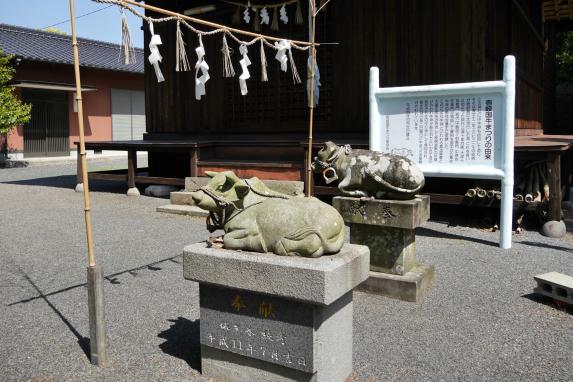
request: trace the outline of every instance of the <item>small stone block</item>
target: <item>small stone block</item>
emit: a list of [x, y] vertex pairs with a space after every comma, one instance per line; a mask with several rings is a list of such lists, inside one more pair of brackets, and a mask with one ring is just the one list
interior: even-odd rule
[[434, 267], [421, 264], [411, 271], [402, 276], [378, 272], [370, 271], [370, 277], [358, 288], [361, 290], [405, 301], [414, 302], [419, 302], [430, 285], [434, 274]]
[[191, 196], [191, 192], [180, 191], [170, 192], [170, 203], [176, 205], [194, 205], [194, 202]]
[[534, 277], [538, 285], [533, 292], [573, 305], [573, 277], [556, 272], [545, 273]]
[[369, 270], [369, 250], [366, 246], [350, 244], [345, 244], [339, 253], [331, 255], [325, 255], [319, 258], [307, 258], [275, 255], [271, 253], [260, 253], [212, 248], [207, 247], [206, 242], [185, 246], [183, 256], [183, 265], [184, 277], [189, 280], [231, 288], [251, 291], [255, 293], [262, 293], [324, 306], [329, 305], [367, 279]]
[[426, 195], [417, 195], [413, 200], [381, 200], [375, 199], [367, 200], [351, 197], [342, 197], [338, 196], [333, 198], [333, 205], [341, 214], [346, 223], [355, 224], [361, 224], [410, 229], [414, 229], [425, 224], [430, 216], [430, 197]]
[[134, 188], [129, 188], [127, 191], [127, 196], [132, 197], [132, 196], [136, 196], [136, 197], [140, 196], [140, 193], [137, 187], [132, 187]]
[[190, 216], [199, 217], [205, 217], [209, 215], [208, 212], [196, 206], [186, 205], [170, 204], [168, 205], [160, 206], [156, 208], [157, 212], [169, 213], [174, 214]]

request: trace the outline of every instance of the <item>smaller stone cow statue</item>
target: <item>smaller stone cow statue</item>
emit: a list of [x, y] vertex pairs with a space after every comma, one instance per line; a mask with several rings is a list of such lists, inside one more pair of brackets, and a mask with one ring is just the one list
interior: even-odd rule
[[424, 174], [413, 161], [403, 156], [391, 154], [384, 154], [376, 151], [353, 149], [349, 145], [339, 146], [332, 142], [326, 142], [324, 146], [319, 152], [312, 165], [314, 172], [322, 173], [327, 184], [339, 179], [338, 188], [345, 194], [349, 196], [368, 197], [374, 197], [380, 199], [394, 199], [405, 200], [414, 198], [415, 194], [421, 190], [425, 182]]
[[315, 198], [293, 197], [270, 190], [258, 177], [242, 180], [231, 171], [220, 172], [206, 172], [212, 178], [207, 185], [192, 193], [192, 197], [196, 205], [210, 213], [206, 223], [210, 233], [217, 229], [224, 229], [223, 247], [227, 249], [261, 252], [272, 252], [278, 255], [289, 256], [319, 257], [325, 254], [339, 252], [344, 242], [344, 222], [337, 210]]

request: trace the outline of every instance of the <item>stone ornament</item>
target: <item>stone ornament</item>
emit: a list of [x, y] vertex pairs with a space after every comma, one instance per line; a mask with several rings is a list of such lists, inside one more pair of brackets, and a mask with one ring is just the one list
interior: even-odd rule
[[356, 149], [352, 149], [350, 145], [340, 146], [330, 141], [325, 143], [312, 164], [313, 172], [322, 174], [327, 184], [338, 181], [338, 187], [346, 196], [363, 197], [369, 197], [379, 199], [390, 199], [405, 200], [412, 199], [423, 187], [425, 183], [424, 174], [414, 162], [403, 156], [392, 154], [386, 154], [375, 151]]
[[220, 229], [224, 229], [223, 247], [227, 249], [257, 252], [271, 252], [283, 256], [319, 257], [325, 254], [331, 254], [339, 252], [344, 242], [344, 222], [337, 210], [315, 198], [294, 197], [270, 190], [265, 184], [256, 177], [242, 180], [231, 171], [219, 172], [205, 172], [211, 179], [207, 185], [192, 193], [194, 204], [210, 213], [207, 219], [207, 227], [210, 232]]

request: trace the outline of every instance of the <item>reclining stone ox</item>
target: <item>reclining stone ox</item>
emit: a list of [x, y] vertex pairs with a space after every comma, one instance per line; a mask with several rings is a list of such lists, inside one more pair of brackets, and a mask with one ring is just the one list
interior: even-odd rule
[[192, 193], [195, 205], [211, 213], [207, 219], [207, 227], [211, 233], [217, 229], [224, 229], [223, 247], [227, 249], [260, 252], [272, 252], [278, 255], [289, 256], [317, 257], [338, 252], [344, 243], [344, 222], [337, 210], [315, 198], [293, 197], [270, 190], [264, 183], [257, 178], [240, 180], [231, 170], [219, 173], [206, 172], [212, 178], [207, 185]]
[[399, 155], [382, 153], [368, 150], [352, 149], [350, 145], [338, 146], [332, 142], [326, 142], [323, 148], [319, 151], [312, 164], [314, 173], [322, 173], [327, 184], [339, 180], [338, 188], [347, 196], [366, 197], [374, 197], [378, 199], [393, 199], [404, 200], [411, 199], [421, 190], [425, 183], [425, 179], [422, 171], [415, 163], [406, 157]]

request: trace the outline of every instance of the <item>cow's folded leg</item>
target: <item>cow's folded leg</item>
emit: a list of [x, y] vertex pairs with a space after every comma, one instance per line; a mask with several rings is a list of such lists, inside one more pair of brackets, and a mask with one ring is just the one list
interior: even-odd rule
[[242, 229], [229, 232], [224, 235], [224, 248], [228, 249], [239, 250], [243, 250], [259, 252], [267, 252], [266, 246], [257, 228], [253, 229]]
[[281, 255], [295, 256], [312, 257], [320, 257], [324, 251], [321, 239], [315, 232], [300, 240], [295, 240], [284, 238], [280, 239], [275, 246], [275, 253]]

